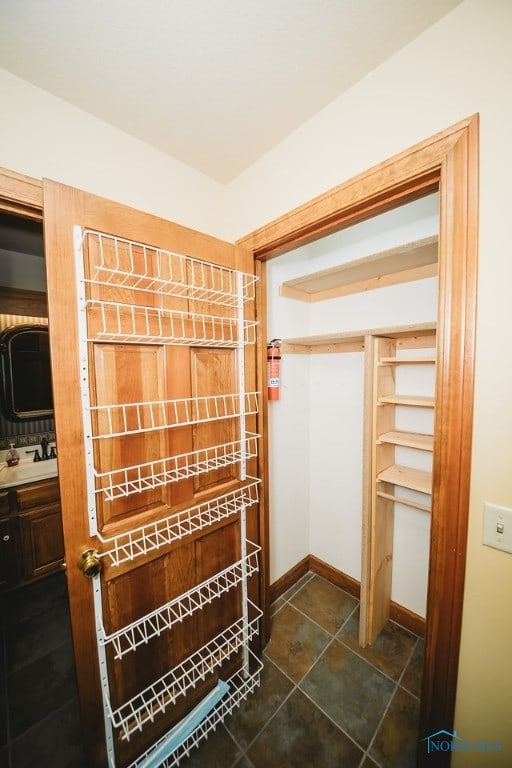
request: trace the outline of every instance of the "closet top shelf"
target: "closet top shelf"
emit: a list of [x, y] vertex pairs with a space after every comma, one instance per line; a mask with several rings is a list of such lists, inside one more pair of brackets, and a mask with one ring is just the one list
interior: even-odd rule
[[283, 353], [320, 353], [364, 351], [365, 336], [374, 336], [397, 339], [399, 348], [408, 349], [434, 348], [436, 344], [436, 322], [431, 322], [415, 324], [335, 333], [297, 338], [282, 339], [281, 349]]
[[438, 261], [438, 236], [434, 236], [406, 244], [353, 261], [284, 282], [280, 288], [280, 295], [308, 302], [312, 302], [334, 298], [387, 286], [416, 280], [437, 275]]

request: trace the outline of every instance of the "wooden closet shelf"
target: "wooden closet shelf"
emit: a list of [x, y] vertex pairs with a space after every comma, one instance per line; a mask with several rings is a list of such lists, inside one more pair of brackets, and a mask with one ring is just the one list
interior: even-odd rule
[[431, 512], [431, 507], [428, 505], [422, 504], [418, 502], [381, 491], [377, 491], [377, 497], [382, 498], [395, 502], [426, 512]]
[[280, 288], [280, 295], [308, 302], [319, 301], [420, 279], [437, 275], [438, 253], [438, 236], [432, 236], [356, 260], [284, 282]]
[[433, 451], [433, 435], [419, 433], [400, 431], [390, 431], [380, 435], [377, 440], [377, 444], [385, 443], [389, 443], [394, 445], [408, 447], [428, 451]]
[[378, 364], [379, 366], [392, 365], [411, 365], [434, 364], [437, 362], [435, 356], [426, 356], [424, 357], [407, 358], [395, 357], [384, 357], [379, 360]]
[[427, 396], [405, 395], [400, 395], [392, 394], [378, 397], [378, 404], [381, 405], [390, 404], [410, 406], [433, 408], [435, 404], [435, 400], [434, 397]]
[[378, 474], [377, 480], [424, 493], [430, 494], [432, 486], [432, 476], [430, 472], [411, 468], [399, 465], [393, 465]]
[[301, 354], [364, 351], [365, 338], [369, 336], [396, 339], [398, 346], [403, 349], [429, 348], [435, 345], [436, 322], [431, 322], [425, 323], [350, 331], [285, 339], [283, 339], [281, 346], [282, 353], [288, 354], [297, 353]]

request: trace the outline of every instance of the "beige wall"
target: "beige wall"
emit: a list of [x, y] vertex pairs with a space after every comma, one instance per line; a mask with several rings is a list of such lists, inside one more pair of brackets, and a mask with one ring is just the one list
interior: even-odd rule
[[38, 178], [47, 177], [204, 231], [224, 239], [226, 232], [225, 202], [226, 191], [224, 186], [69, 104], [0, 69], [0, 103], [2, 115], [0, 122], [0, 166]]
[[481, 545], [482, 509], [485, 499], [512, 507], [511, 452], [509, 438], [512, 426], [512, 362], [510, 352], [512, 262], [509, 231], [512, 158], [509, 127], [512, 116], [510, 93], [512, 4], [509, 0], [467, 0], [445, 18], [331, 104], [226, 188], [59, 100], [1, 71], [0, 165], [37, 177], [47, 176], [120, 201], [228, 239], [239, 237], [303, 202], [476, 111], [481, 114], [481, 186], [476, 391], [471, 503], [463, 629], [456, 721], [457, 734], [465, 739], [502, 740], [504, 750], [493, 755], [473, 752], [455, 755], [454, 765], [486, 767], [512, 765], [512, 556]]
[[480, 241], [474, 439], [467, 568], [460, 667], [456, 714], [456, 730], [464, 740], [501, 740], [502, 753], [461, 753], [454, 755], [453, 766], [512, 766], [512, 556], [481, 545], [483, 503], [486, 499], [512, 508], [512, 453], [509, 440], [512, 429], [512, 357], [510, 353], [512, 262], [509, 228], [511, 200], [512, 157], [510, 134], [512, 103], [510, 95], [512, 4], [509, 0], [468, 0], [321, 112], [232, 183], [229, 190], [233, 237], [241, 236], [316, 195], [471, 114], [480, 112], [481, 126]]

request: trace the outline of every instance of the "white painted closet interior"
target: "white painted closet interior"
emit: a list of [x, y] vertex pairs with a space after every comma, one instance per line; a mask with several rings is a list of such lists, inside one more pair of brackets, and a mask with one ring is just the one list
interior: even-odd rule
[[[319, 354], [282, 354], [280, 401], [269, 403], [270, 580], [271, 584], [310, 554], [357, 581], [361, 581], [361, 549], [363, 470], [364, 355], [362, 351]], [[434, 194], [297, 249], [267, 263], [268, 338], [294, 339], [300, 337], [436, 322], [437, 309], [437, 276], [319, 301], [306, 302], [280, 295], [282, 283], [439, 234], [438, 194]], [[430, 514], [421, 509], [395, 502], [391, 600], [420, 617], [425, 617], [428, 574]], [[396, 373], [396, 391], [433, 396], [435, 366], [399, 366]], [[400, 428], [422, 433], [433, 432], [433, 408], [398, 409]], [[405, 447], [395, 448], [396, 461], [428, 471], [432, 469], [432, 454]], [[406, 495], [420, 506], [429, 506], [424, 494], [408, 491]]]

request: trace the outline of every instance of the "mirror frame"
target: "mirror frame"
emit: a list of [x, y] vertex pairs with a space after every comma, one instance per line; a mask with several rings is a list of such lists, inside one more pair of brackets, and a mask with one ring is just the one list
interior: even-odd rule
[[[23, 335], [33, 333], [45, 335], [48, 339], [48, 325], [40, 323], [28, 323], [9, 326], [0, 333], [0, 376], [1, 410], [4, 417], [8, 420], [14, 422], [22, 422], [53, 418], [53, 403], [51, 408], [45, 408], [29, 410], [17, 410], [16, 405], [15, 384], [13, 366], [13, 344], [17, 338]], [[48, 368], [50, 372], [49, 353], [48, 353]], [[51, 381], [50, 383], [50, 394], [51, 392]]]

